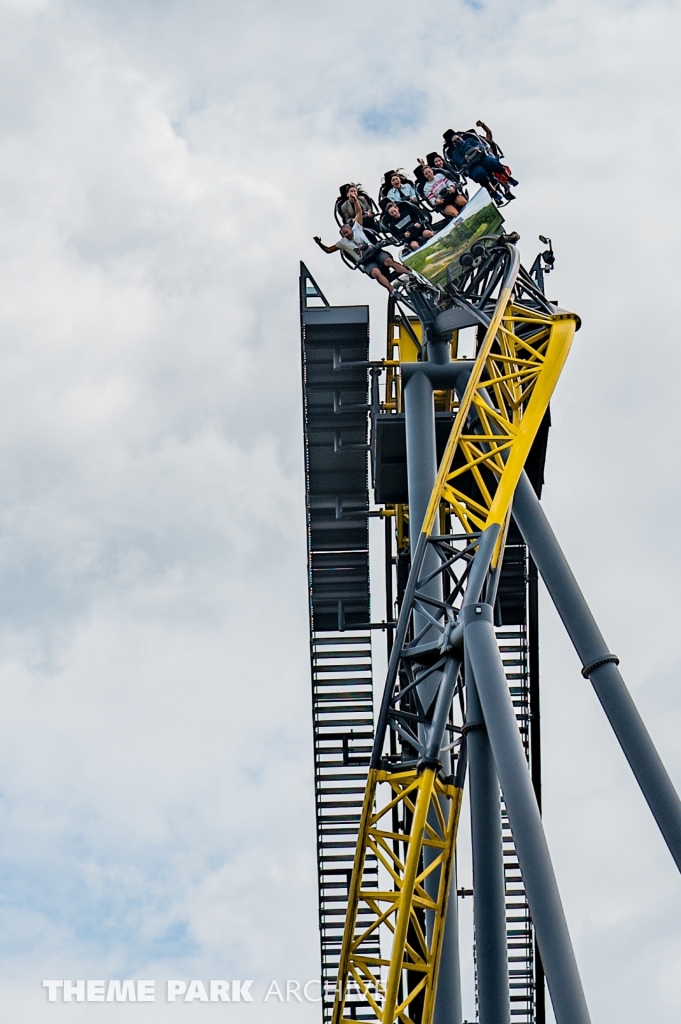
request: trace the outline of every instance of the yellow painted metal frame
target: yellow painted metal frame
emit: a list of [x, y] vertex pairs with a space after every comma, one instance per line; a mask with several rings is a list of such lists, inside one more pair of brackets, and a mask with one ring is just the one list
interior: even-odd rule
[[[472, 533], [494, 524], [503, 525], [509, 511], [515, 489], [569, 351], [579, 320], [573, 313], [543, 314], [513, 302], [509, 293], [501, 298], [487, 332], [453, 424], [423, 524], [423, 532], [431, 535], [442, 500], [447, 502], [466, 532]], [[466, 495], [457, 487], [457, 479], [471, 471], [481, 493], [481, 502]], [[483, 428], [482, 433], [468, 434], [463, 431], [473, 407]], [[532, 325], [535, 329], [529, 338], [521, 338], [514, 332], [517, 324]], [[491, 489], [482, 469], [488, 469], [497, 479], [497, 486]], [[463, 464], [452, 470], [456, 450], [464, 455]]]
[[[462, 789], [443, 783], [431, 767], [419, 773], [415, 770], [393, 773], [372, 769], [369, 775], [350, 889], [350, 895], [333, 1017], [334, 1024], [351, 1024], [353, 1018], [344, 1015], [349, 985], [363, 995], [382, 1024], [414, 1024], [407, 1013], [415, 997], [423, 995], [423, 1021], [431, 1020], [437, 988], [437, 973], [444, 932], [444, 916], [451, 879], [456, 835], [460, 813]], [[364, 859], [369, 851], [375, 855], [394, 888], [383, 891], [363, 887]], [[386, 927], [391, 932], [392, 948], [389, 958], [364, 955], [361, 946]], [[409, 834], [395, 833], [386, 819], [396, 807], [412, 821]], [[369, 927], [359, 931], [357, 925], [358, 913], [362, 904], [372, 912], [374, 919]], [[391, 798], [375, 811], [377, 788], [382, 782], [391, 786]], [[433, 900], [426, 891], [425, 880], [434, 871], [439, 871], [437, 900]], [[401, 988], [405, 970], [422, 976], [406, 995]], [[428, 942], [420, 911], [434, 914]], [[437, 852], [427, 867], [423, 868], [422, 853], [427, 848]], [[387, 984], [382, 984], [382, 971], [387, 968]]]

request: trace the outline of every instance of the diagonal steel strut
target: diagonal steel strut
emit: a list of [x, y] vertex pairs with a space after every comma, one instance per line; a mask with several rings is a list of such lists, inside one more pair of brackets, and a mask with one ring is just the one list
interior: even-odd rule
[[513, 514], [583, 665], [582, 674], [590, 680], [675, 862], [681, 872], [681, 802], [658, 753], [619, 671], [617, 658], [610, 653], [542, 508], [527, 477], [524, 473], [517, 486], [513, 504]]

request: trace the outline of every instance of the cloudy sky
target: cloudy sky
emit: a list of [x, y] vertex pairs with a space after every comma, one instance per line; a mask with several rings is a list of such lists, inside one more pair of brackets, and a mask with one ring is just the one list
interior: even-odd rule
[[[318, 974], [296, 278], [302, 257], [333, 302], [371, 302], [377, 356], [383, 341], [384, 298], [376, 286], [315, 249], [311, 235], [333, 239], [332, 202], [338, 183], [353, 177], [375, 190], [380, 173], [435, 148], [444, 128], [490, 122], [521, 184], [507, 217], [530, 264], [540, 231], [553, 237], [558, 261], [548, 292], [584, 319], [555, 398], [544, 504], [677, 785], [681, 787], [681, 628], [677, 411], [681, 360], [676, 320], [679, 261], [678, 5], [657, 0], [332, 3], [210, 0], [0, 0], [0, 793], [0, 1016], [11, 1023], [214, 1019], [225, 1010], [200, 1004], [48, 1005], [43, 978], [236, 978], [305, 980]], [[545, 823], [595, 1024], [679, 1021], [681, 964], [681, 883], [553, 611], [544, 603]], [[318, 1009], [259, 1002], [229, 1009], [246, 1024], [318, 1020]]]

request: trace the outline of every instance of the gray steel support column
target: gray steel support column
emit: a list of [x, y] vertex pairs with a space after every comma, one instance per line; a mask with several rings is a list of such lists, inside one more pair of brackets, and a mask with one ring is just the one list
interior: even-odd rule
[[[456, 857], [452, 869], [452, 877], [445, 915], [443, 943], [441, 954], [433, 1024], [462, 1024], [463, 1019], [461, 985], [458, 908], [456, 866]], [[424, 887], [432, 899], [436, 900], [440, 874], [437, 869], [424, 881]], [[433, 913], [426, 910], [426, 927], [427, 941], [430, 942], [432, 933]], [[447, 750], [442, 756], [443, 771], [447, 774], [451, 774], [451, 756]], [[437, 856], [437, 851], [425, 847], [423, 853], [425, 867]], [[441, 797], [441, 807], [445, 821], [449, 811], [448, 800]], [[432, 821], [433, 826], [437, 826], [436, 821]]]
[[[437, 474], [437, 460], [433, 384], [425, 372], [414, 372], [404, 386], [404, 393], [409, 515], [410, 549], [412, 553], [416, 550], [426, 512]], [[440, 563], [436, 551], [429, 544], [426, 549], [421, 572], [423, 576], [437, 571]], [[441, 576], [437, 575], [421, 588], [421, 592], [441, 601], [443, 593]], [[434, 675], [418, 689], [427, 710], [437, 686], [437, 680]], [[428, 619], [416, 608], [413, 615], [414, 630], [417, 635], [428, 625]], [[428, 627], [422, 638], [425, 643], [438, 634], [434, 627]]]
[[582, 663], [584, 676], [589, 678], [677, 866], [681, 871], [681, 802], [617, 667], [615, 656], [611, 655], [554, 534], [527, 476], [523, 473], [515, 492], [513, 514]]
[[[410, 549], [415, 551], [438, 470], [436, 444], [433, 384], [425, 372], [415, 371], [404, 385], [409, 511]], [[458, 929], [458, 908], [455, 888], [448, 901], [433, 1024], [461, 1024], [462, 1016]], [[426, 552], [422, 571], [424, 575], [437, 569], [440, 563], [436, 553], [430, 546]], [[423, 590], [438, 600], [442, 600], [442, 580], [437, 575]], [[439, 872], [435, 871], [426, 881], [426, 889], [432, 897]], [[417, 632], [427, 621], [416, 609], [414, 613], [414, 627]], [[428, 850], [423, 854], [427, 862]]]
[[470, 658], [495, 763], [509, 818], [557, 1024], [590, 1024], [589, 1014], [528, 768], [494, 631], [492, 606], [485, 604], [474, 604], [463, 609], [466, 650]]
[[451, 363], [451, 333], [447, 333], [447, 336], [429, 335], [426, 345], [427, 359], [430, 364], [444, 365]]
[[[446, 909], [443, 942], [440, 961], [436, 999], [432, 1024], [462, 1024], [462, 1006], [459, 941], [458, 904], [456, 892], [456, 870], [454, 866], [449, 896]], [[425, 879], [424, 888], [432, 900], [437, 900], [440, 871], [436, 869]], [[426, 910], [426, 936], [429, 944], [431, 940], [434, 913]], [[425, 847], [423, 852], [424, 868], [438, 856], [437, 851]], [[449, 811], [447, 798], [441, 798], [442, 811], [445, 818]], [[431, 824], [437, 828], [435, 816], [432, 812]]]
[[457, 886], [456, 858], [452, 870], [452, 878], [446, 912], [444, 931], [433, 1020], [434, 1024], [462, 1024], [463, 1019], [461, 985]]
[[505, 889], [499, 784], [470, 660], [466, 651], [465, 662], [466, 706], [466, 738], [470, 783], [471, 832], [472, 840], [475, 943], [477, 961], [479, 1016], [480, 1024], [510, 1024], [509, 984], [505, 908]]
[[409, 378], [404, 389], [409, 510], [410, 549], [415, 550], [432, 490], [437, 476], [437, 461], [433, 385], [426, 372], [415, 371]]
[[[414, 553], [422, 528], [423, 522], [437, 474], [437, 462], [433, 386], [426, 373], [415, 372], [404, 386], [409, 513], [410, 550]], [[422, 573], [425, 575], [438, 569], [439, 560], [435, 551], [429, 545], [424, 558]], [[442, 600], [442, 580], [437, 576], [425, 586], [424, 591], [438, 600]], [[428, 620], [416, 610], [414, 614], [414, 627], [417, 634]]]

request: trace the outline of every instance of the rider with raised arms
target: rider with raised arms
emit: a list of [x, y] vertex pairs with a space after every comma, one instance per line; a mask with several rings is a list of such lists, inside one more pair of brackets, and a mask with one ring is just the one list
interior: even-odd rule
[[340, 229], [341, 239], [331, 246], [326, 246], [319, 236], [314, 236], [314, 240], [325, 253], [331, 253], [343, 250], [357, 264], [362, 272], [375, 279], [383, 287], [392, 293], [393, 287], [385, 273], [385, 269], [393, 270], [400, 274], [408, 275], [409, 271], [399, 263], [387, 252], [381, 248], [379, 242], [370, 238], [364, 230], [362, 209], [355, 193], [352, 198], [354, 209], [354, 217], [352, 221], [343, 225]]

